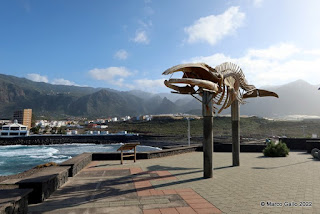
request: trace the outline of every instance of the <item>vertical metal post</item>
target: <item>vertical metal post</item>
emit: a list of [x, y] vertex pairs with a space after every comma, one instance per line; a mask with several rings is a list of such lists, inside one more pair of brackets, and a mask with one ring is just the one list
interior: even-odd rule
[[203, 94], [202, 103], [203, 123], [203, 158], [204, 178], [212, 178], [213, 176], [213, 105], [212, 97], [213, 99], [213, 94], [206, 91], [204, 91]]
[[232, 152], [233, 166], [240, 166], [240, 121], [239, 104], [238, 100], [236, 100], [232, 103], [231, 107], [231, 111], [232, 129]]
[[121, 150], [121, 164], [123, 164], [123, 150]]
[[190, 137], [191, 139], [190, 134], [190, 118], [187, 118], [188, 126], [188, 145], [189, 147], [191, 143], [190, 142]]

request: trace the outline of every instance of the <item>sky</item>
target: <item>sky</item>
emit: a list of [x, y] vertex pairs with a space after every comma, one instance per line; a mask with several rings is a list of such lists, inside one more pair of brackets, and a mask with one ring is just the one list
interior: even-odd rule
[[177, 64], [195, 62], [203, 62], [213, 67], [228, 61], [235, 63], [241, 67], [249, 83], [257, 87], [284, 84], [301, 79], [313, 84], [320, 84], [320, 29], [318, 25], [320, 18], [320, 1], [315, 0], [171, 0], [7, 0], [1, 0], [0, 5], [0, 73], [23, 77], [35, 81], [56, 84], [110, 88], [123, 91], [138, 89], [150, 92], [169, 92], [162, 82], [170, 77], [162, 75], [163, 71]]

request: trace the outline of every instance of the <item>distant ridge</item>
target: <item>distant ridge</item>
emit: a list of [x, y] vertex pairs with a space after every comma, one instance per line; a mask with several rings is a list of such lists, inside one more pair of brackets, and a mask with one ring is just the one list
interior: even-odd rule
[[[201, 114], [201, 103], [192, 97], [187, 95], [181, 95], [166, 93], [155, 94], [138, 90], [126, 91], [124, 92], [106, 88], [98, 88], [60, 85], [56, 85], [40, 82], [35, 82], [30, 80], [9, 75], [0, 74], [0, 118], [11, 118], [14, 110], [21, 108], [32, 108], [36, 117], [44, 116], [46, 118], [86, 117], [90, 118], [105, 117], [124, 116], [128, 115], [133, 116], [137, 116], [147, 114], [190, 113], [195, 114]], [[298, 80], [287, 84], [266, 88], [274, 91], [279, 94], [280, 98], [265, 98], [247, 99], [247, 104], [240, 106], [241, 114], [246, 115], [254, 115], [264, 117], [280, 117], [288, 115], [311, 115], [320, 116], [320, 95], [319, 86], [312, 85], [303, 80]], [[221, 115], [230, 114], [230, 110], [224, 110]]]

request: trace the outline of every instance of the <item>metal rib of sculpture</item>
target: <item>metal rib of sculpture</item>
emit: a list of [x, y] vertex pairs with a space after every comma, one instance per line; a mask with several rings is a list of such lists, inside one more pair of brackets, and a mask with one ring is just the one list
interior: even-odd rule
[[[167, 75], [182, 71], [183, 73], [182, 78], [174, 78], [164, 81], [164, 84], [168, 87], [172, 89], [177, 93], [184, 94], [198, 94], [202, 96], [203, 91], [207, 91], [212, 92], [214, 104], [221, 105], [218, 114], [224, 109], [228, 108], [236, 98], [241, 104], [245, 98], [272, 96], [278, 98], [277, 94], [273, 92], [261, 89], [257, 89], [254, 85], [249, 85], [246, 80], [241, 68], [237, 65], [229, 62], [226, 62], [213, 68], [206, 64], [202, 63], [197, 63], [181, 64], [170, 68], [163, 72], [163, 75]], [[179, 84], [185, 84], [185, 86], [179, 86]], [[194, 90], [197, 85], [198, 89]]]

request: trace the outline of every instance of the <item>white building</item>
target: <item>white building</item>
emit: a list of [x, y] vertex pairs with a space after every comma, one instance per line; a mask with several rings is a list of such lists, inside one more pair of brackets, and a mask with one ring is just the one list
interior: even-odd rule
[[106, 125], [99, 125], [95, 127], [97, 128], [104, 129], [108, 128], [108, 126]]
[[18, 123], [15, 119], [14, 123], [2, 126], [1, 135], [0, 135], [1, 137], [12, 136], [28, 136], [29, 134], [29, 130], [28, 132], [27, 126], [21, 125], [23, 124], [18, 124]]

